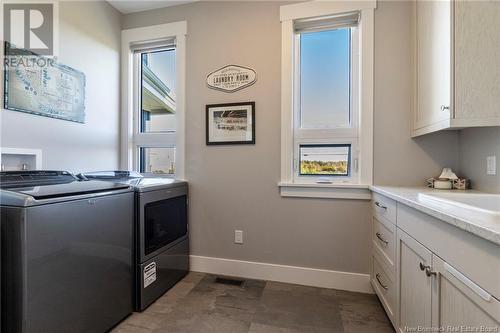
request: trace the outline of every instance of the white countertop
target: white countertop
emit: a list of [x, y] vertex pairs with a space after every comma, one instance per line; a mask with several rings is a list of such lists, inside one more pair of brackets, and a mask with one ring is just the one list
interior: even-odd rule
[[[438, 190], [421, 187], [403, 187], [381, 186], [370, 186], [370, 189], [374, 192], [381, 194], [401, 203], [420, 211], [452, 225], [495, 243], [500, 245], [500, 223], [490, 220], [470, 216], [470, 210], [457, 207], [450, 209], [443, 208], [430, 204], [419, 199], [419, 193], [431, 194], [443, 193], [443, 190]], [[467, 191], [467, 193], [481, 193], [476, 191]], [[459, 192], [458, 190], [454, 190], [453, 193]]]

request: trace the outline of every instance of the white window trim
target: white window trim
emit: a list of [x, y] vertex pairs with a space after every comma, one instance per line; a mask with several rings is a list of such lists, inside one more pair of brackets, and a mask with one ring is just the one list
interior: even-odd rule
[[[282, 196], [291, 197], [340, 198], [355, 199], [370, 199], [368, 188], [373, 182], [373, 108], [374, 86], [374, 10], [376, 6], [376, 0], [371, 1], [344, 2], [314, 1], [283, 6], [280, 7], [280, 17], [282, 24], [281, 105], [281, 180], [278, 185]], [[360, 151], [358, 164], [359, 181], [351, 184], [307, 184], [295, 182], [294, 167], [294, 151], [295, 147], [294, 138], [294, 57], [295, 49], [294, 45], [295, 35], [292, 20], [306, 18], [339, 14], [354, 11], [361, 11], [361, 19], [359, 23], [360, 67], [360, 80], [359, 105], [360, 111], [358, 145]]]
[[132, 170], [136, 168], [137, 160], [136, 144], [139, 143], [149, 147], [172, 146], [171, 139], [167, 141], [168, 135], [157, 133], [148, 134], [148, 137], [135, 134], [136, 126], [134, 118], [134, 93], [137, 89], [134, 85], [134, 55], [131, 46], [138, 43], [159, 41], [175, 38], [176, 42], [176, 107], [175, 162], [176, 166], [175, 177], [179, 179], [185, 179], [185, 104], [186, 46], [187, 22], [181, 21], [172, 23], [151, 26], [132, 29], [122, 30], [122, 53], [121, 58], [122, 62], [121, 75], [122, 108], [121, 121], [121, 148], [120, 165], [122, 169]]

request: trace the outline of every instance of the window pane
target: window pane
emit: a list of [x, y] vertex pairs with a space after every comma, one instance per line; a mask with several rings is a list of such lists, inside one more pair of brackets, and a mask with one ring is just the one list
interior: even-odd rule
[[346, 127], [350, 126], [350, 28], [307, 33], [300, 34], [300, 113], [301, 128], [325, 128]]
[[175, 174], [175, 148], [166, 148], [140, 147], [140, 172], [160, 174]]
[[349, 176], [350, 164], [350, 157], [351, 145], [299, 145], [300, 163], [300, 175], [317, 175], [340, 176]]
[[175, 131], [176, 127], [175, 113], [175, 49], [169, 50], [141, 53], [141, 113], [140, 126], [141, 132], [160, 132]]

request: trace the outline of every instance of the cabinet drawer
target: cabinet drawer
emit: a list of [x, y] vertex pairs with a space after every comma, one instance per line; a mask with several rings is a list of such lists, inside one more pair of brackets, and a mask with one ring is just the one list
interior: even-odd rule
[[388, 263], [392, 268], [394, 265], [396, 250], [396, 226], [382, 219], [380, 220], [373, 216], [372, 223], [372, 239], [374, 248], [380, 252]]
[[393, 277], [389, 273], [385, 271], [384, 266], [381, 264], [376, 256], [372, 256], [372, 284], [374, 289], [385, 309], [388, 316], [393, 324], [395, 319], [395, 311], [396, 289], [396, 284]]
[[377, 193], [373, 193], [373, 198], [372, 203], [374, 215], [375, 216], [380, 219], [382, 218], [396, 225], [396, 202], [393, 200], [381, 195]]

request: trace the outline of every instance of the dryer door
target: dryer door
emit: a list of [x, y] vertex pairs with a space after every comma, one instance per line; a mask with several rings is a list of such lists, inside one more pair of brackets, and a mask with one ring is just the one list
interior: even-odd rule
[[173, 189], [163, 190], [141, 193], [139, 199], [140, 216], [139, 223], [139, 237], [141, 264], [181, 241], [187, 238], [188, 229], [187, 216], [187, 191], [183, 188], [175, 188]]

